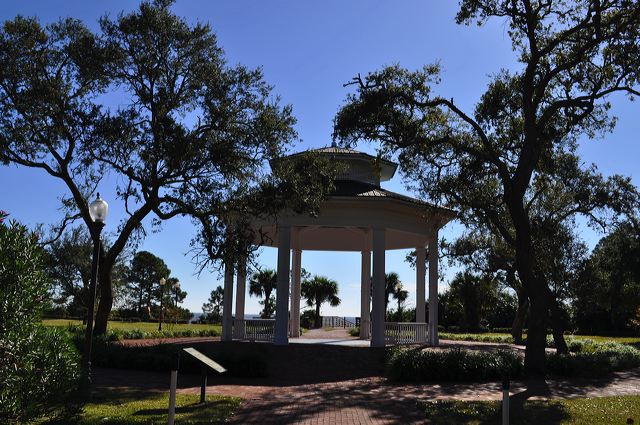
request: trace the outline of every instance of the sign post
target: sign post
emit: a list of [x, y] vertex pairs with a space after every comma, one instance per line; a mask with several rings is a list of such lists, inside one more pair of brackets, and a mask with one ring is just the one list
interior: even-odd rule
[[223, 373], [227, 370], [219, 364], [202, 353], [191, 347], [182, 349], [187, 353], [197, 359], [201, 364], [201, 382], [200, 403], [204, 403], [206, 398], [207, 376], [207, 367], [210, 368], [219, 373]]
[[[198, 360], [201, 364], [201, 382], [200, 403], [204, 403], [206, 398], [207, 376], [207, 368], [210, 368], [219, 373], [223, 373], [227, 371], [226, 369], [216, 362], [202, 353], [191, 347], [182, 349], [187, 353]], [[179, 367], [179, 355], [175, 370], [171, 370], [169, 404], [168, 421], [168, 425], [174, 425], [175, 421], [176, 394], [177, 380], [177, 374]]]

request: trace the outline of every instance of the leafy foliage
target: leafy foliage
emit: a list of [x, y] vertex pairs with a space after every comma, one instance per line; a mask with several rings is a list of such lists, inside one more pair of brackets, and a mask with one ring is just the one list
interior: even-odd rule
[[492, 380], [501, 379], [506, 376], [513, 378], [521, 376], [523, 369], [522, 361], [518, 354], [511, 351], [481, 352], [457, 349], [433, 350], [405, 349], [397, 349], [391, 353], [387, 363], [387, 374], [393, 380], [425, 382], [436, 381]]
[[3, 422], [28, 422], [37, 417], [62, 415], [70, 407], [69, 400], [74, 396], [79, 376], [79, 357], [64, 332], [41, 326], [40, 316], [50, 285], [44, 270], [44, 253], [38, 244], [37, 237], [20, 224], [13, 222], [8, 224], [0, 223], [0, 417]]
[[399, 275], [395, 272], [390, 272], [385, 275], [385, 315], [388, 316], [390, 315], [388, 311], [389, 297], [392, 296], [397, 302], [397, 312], [401, 312], [403, 307], [404, 302], [408, 299], [408, 291], [404, 289], [403, 285], [399, 278]]
[[[146, 232], [144, 223], [151, 222], [153, 231], [165, 220], [178, 216], [190, 217], [199, 228], [191, 245], [199, 269], [238, 255], [247, 255], [247, 242], [255, 237], [244, 221], [229, 229], [232, 219], [277, 213], [285, 201], [300, 210], [311, 211], [323, 194], [329, 176], [304, 156], [294, 163], [277, 168], [272, 176], [265, 176], [267, 162], [281, 157], [296, 137], [291, 106], [282, 106], [263, 77], [261, 70], [228, 64], [209, 24], [190, 24], [170, 11], [171, 1], [143, 1], [134, 11], [100, 19], [100, 29], [96, 34], [80, 21], [69, 18], [44, 26], [35, 18], [18, 17], [3, 24], [0, 37], [0, 161], [42, 170], [65, 185], [67, 192], [61, 201], [66, 214], [57, 230], [76, 220], [81, 220], [95, 242], [100, 232], [89, 216], [87, 201], [96, 191], [103, 175], [109, 174], [118, 182], [115, 193], [127, 213], [115, 232], [115, 241], [100, 253], [100, 299], [96, 319], [96, 334], [104, 333], [113, 301], [111, 273], [119, 255], [128, 243], [141, 241]], [[102, 103], [114, 93], [118, 98], [118, 109]], [[305, 172], [297, 179], [290, 179], [292, 167]]]
[[570, 377], [599, 377], [604, 376], [611, 372], [629, 369], [640, 366], [640, 350], [630, 346], [612, 342], [606, 343], [596, 343], [592, 341], [581, 341], [571, 347], [572, 353], [562, 354], [554, 354], [547, 357], [547, 366], [550, 373]]
[[277, 275], [274, 269], [266, 269], [253, 273], [249, 282], [249, 295], [263, 298], [260, 304], [263, 305], [263, 309], [260, 314], [261, 318], [266, 319], [272, 318], [275, 312], [275, 295], [272, 294], [277, 287]]
[[630, 214], [637, 209], [637, 192], [629, 178], [619, 176], [603, 177], [594, 166], [583, 166], [577, 154], [577, 144], [581, 137], [599, 137], [613, 129], [616, 119], [609, 114], [611, 94], [618, 93], [636, 96], [640, 94], [640, 48], [640, 4], [626, 0], [521, 1], [463, 0], [456, 19], [459, 24], [483, 23], [490, 19], [503, 20], [521, 66], [519, 70], [499, 72], [493, 75], [486, 91], [471, 112], [465, 112], [452, 99], [434, 93], [440, 79], [440, 65], [431, 65], [414, 72], [393, 65], [353, 80], [357, 93], [350, 94], [336, 116], [334, 135], [348, 146], [363, 140], [380, 142], [380, 154], [397, 156], [409, 186], [438, 205], [446, 204], [457, 209], [462, 222], [478, 223], [481, 229], [491, 226], [514, 254], [518, 276], [530, 301], [529, 338], [526, 353], [526, 369], [529, 376], [544, 376], [544, 342], [548, 309], [557, 320], [558, 313], [544, 264], [544, 252], [537, 238], [538, 230], [546, 225], [539, 212], [554, 212], [554, 224], [580, 213], [594, 224], [607, 224], [609, 212]]
[[316, 275], [311, 278], [305, 279], [301, 282], [301, 296], [306, 299], [306, 302], [309, 307], [315, 307], [315, 327], [319, 329], [322, 325], [320, 311], [322, 304], [327, 303], [332, 306], [337, 306], [342, 302], [338, 296], [338, 286], [337, 282], [326, 277]]
[[134, 256], [129, 270], [128, 279], [132, 293], [137, 301], [137, 306], [138, 317], [147, 319], [150, 318], [152, 304], [159, 298], [160, 291], [159, 284], [161, 278], [168, 278], [170, 271], [162, 259], [147, 251], [139, 251]]
[[638, 331], [640, 327], [635, 321], [640, 310], [640, 229], [631, 222], [627, 222], [620, 225], [611, 233], [599, 241], [594, 249], [590, 258], [585, 262], [584, 269], [575, 281], [571, 288], [574, 302], [576, 325], [581, 332], [609, 332]]
[[216, 289], [212, 290], [208, 300], [202, 305], [202, 309], [206, 316], [204, 318], [200, 318], [210, 323], [220, 323], [222, 319], [223, 305], [224, 290], [220, 285]]

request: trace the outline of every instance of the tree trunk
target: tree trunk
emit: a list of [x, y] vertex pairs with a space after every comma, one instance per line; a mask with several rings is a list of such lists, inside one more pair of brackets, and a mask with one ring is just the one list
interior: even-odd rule
[[530, 314], [528, 320], [527, 342], [525, 352], [525, 376], [528, 378], [544, 378], [545, 374], [547, 314], [548, 310], [547, 299], [544, 295], [540, 296], [539, 291], [535, 291], [529, 292], [530, 306]]
[[315, 324], [315, 328], [321, 328], [322, 326], [321, 318], [320, 313], [320, 304], [318, 301], [316, 304]]
[[113, 301], [112, 278], [112, 273], [113, 263], [106, 261], [104, 253], [101, 257], [99, 272], [99, 282], [100, 298], [95, 318], [94, 335], [101, 335], [106, 334], [109, 315], [112, 307]]
[[564, 338], [564, 328], [562, 325], [561, 314], [561, 310], [557, 300], [549, 290], [549, 295], [551, 298], [549, 302], [550, 306], [551, 318], [554, 342], [558, 354], [565, 354], [569, 352], [568, 347]]
[[546, 334], [549, 299], [548, 294], [549, 290], [545, 281], [535, 272], [535, 254], [532, 243], [532, 238], [529, 217], [523, 206], [524, 193], [521, 197], [513, 194], [506, 199], [516, 236], [515, 240], [516, 266], [519, 278], [530, 301], [530, 313], [528, 321], [527, 343], [525, 353], [525, 377], [533, 379], [544, 379], [545, 373], [546, 351]]
[[141, 319], [143, 314], [142, 311], [142, 307], [143, 289], [142, 284], [140, 284], [139, 294], [138, 305], [138, 315]]
[[526, 318], [529, 307], [529, 301], [526, 296], [523, 290], [521, 290], [516, 292], [518, 301], [518, 305], [515, 317], [512, 325], [512, 329], [511, 333], [515, 343], [520, 345], [523, 344], [523, 340], [522, 336], [524, 323]]

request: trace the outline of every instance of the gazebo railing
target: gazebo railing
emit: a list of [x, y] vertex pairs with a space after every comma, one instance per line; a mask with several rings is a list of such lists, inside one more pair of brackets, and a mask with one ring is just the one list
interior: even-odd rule
[[426, 343], [428, 339], [428, 332], [427, 323], [401, 322], [385, 322], [385, 344], [394, 345], [411, 344]]
[[334, 316], [322, 316], [322, 327], [341, 328], [352, 328], [356, 326], [356, 323], [347, 319], [346, 317]]
[[273, 341], [274, 335], [275, 323], [275, 319], [234, 319], [234, 334], [235, 338], [253, 341]]

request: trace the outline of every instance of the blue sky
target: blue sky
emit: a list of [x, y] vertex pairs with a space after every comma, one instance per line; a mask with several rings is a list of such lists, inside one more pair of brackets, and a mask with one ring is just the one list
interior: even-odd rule
[[[358, 73], [366, 73], [394, 63], [412, 69], [438, 61], [444, 67], [443, 81], [437, 92], [453, 99], [463, 108], [469, 111], [485, 89], [490, 75], [503, 68], [518, 69], [504, 22], [493, 20], [483, 27], [456, 25], [454, 21], [457, 3], [451, 0], [355, 1], [269, 1], [223, 0], [212, 1], [178, 0], [172, 10], [190, 21], [205, 21], [211, 24], [230, 63], [240, 63], [252, 67], [262, 66], [265, 78], [285, 103], [292, 104], [301, 141], [294, 151], [330, 145], [332, 119], [348, 91], [342, 85]], [[30, 225], [55, 222], [59, 217], [57, 198], [65, 192], [64, 186], [38, 171], [11, 167], [0, 167], [0, 208], [9, 211], [13, 217]], [[217, 273], [206, 272], [197, 277], [187, 252], [194, 229], [187, 220], [175, 219], [164, 225], [161, 232], [149, 235], [141, 247], [163, 258], [189, 294], [184, 306], [198, 312], [211, 290], [221, 282]], [[595, 162], [603, 173], [630, 175], [638, 185], [638, 169], [640, 124], [637, 105], [621, 97], [614, 99], [613, 113], [619, 117], [617, 129], [603, 140], [583, 141], [580, 148], [586, 162]], [[81, 19], [91, 27], [96, 28], [98, 18], [106, 13], [112, 15], [135, 8], [137, 2], [117, 0], [106, 2], [45, 0], [3, 2], [0, 17], [3, 21], [19, 14], [39, 17], [43, 23], [70, 16]], [[359, 315], [360, 253], [305, 252], [302, 259], [304, 267], [313, 274], [326, 275], [338, 281], [343, 304], [336, 308], [323, 307], [323, 314]], [[413, 296], [416, 275], [404, 261], [405, 251], [387, 252], [387, 270], [398, 272]], [[112, 208], [106, 232], [122, 217], [123, 207], [114, 200], [112, 183], [107, 179], [100, 189]], [[263, 249], [261, 264], [275, 268], [276, 252], [272, 249]], [[601, 236], [584, 227], [580, 230], [591, 247]], [[400, 177], [384, 185], [388, 189], [406, 193]], [[447, 226], [441, 234], [450, 239], [461, 230], [455, 224]], [[260, 308], [256, 299], [247, 297], [247, 313], [256, 313]], [[363, 150], [372, 151], [374, 146], [361, 146]], [[446, 277], [452, 271], [442, 270]]]

